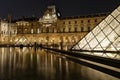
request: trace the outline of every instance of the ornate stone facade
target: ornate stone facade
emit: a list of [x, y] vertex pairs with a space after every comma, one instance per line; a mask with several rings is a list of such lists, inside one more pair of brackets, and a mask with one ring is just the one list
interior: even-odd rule
[[[57, 46], [59, 45], [66, 46], [66, 48], [70, 47], [81, 39], [91, 30], [104, 19], [107, 15], [108, 14], [97, 14], [82, 16], [77, 16], [71, 17], [61, 18], [59, 14], [56, 10], [55, 6], [48, 6], [48, 7], [43, 16], [43, 17], [38, 19], [38, 18], [33, 17], [29, 18], [25, 18], [25, 17], [21, 19], [15, 21], [11, 23], [7, 23], [9, 24], [8, 26], [9, 30], [7, 29], [9, 33], [8, 32], [8, 36], [2, 36], [4, 34], [2, 28], [3, 27], [2, 24], [4, 22], [1, 22], [0, 30], [1, 34], [1, 39], [0, 42], [1, 44], [6, 43], [16, 44], [17, 43], [21, 44], [26, 40], [31, 44], [34, 44], [34, 42], [38, 42], [36, 43], [41, 44], [47, 45], [46, 44], [50, 46], [51, 45]], [[23, 41], [19, 42], [22, 37], [23, 35], [25, 38], [25, 40], [23, 38]]]

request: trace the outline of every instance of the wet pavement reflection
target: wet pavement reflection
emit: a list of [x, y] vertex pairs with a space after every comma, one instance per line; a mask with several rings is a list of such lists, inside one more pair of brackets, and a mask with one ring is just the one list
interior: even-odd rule
[[21, 49], [19, 48], [0, 48], [0, 80], [119, 80], [119, 79], [112, 76], [106, 74], [93, 69], [85, 66], [83, 65], [78, 64], [68, 60], [64, 57], [60, 55], [54, 54], [54, 53], [39, 49], [29, 48], [25, 48]]

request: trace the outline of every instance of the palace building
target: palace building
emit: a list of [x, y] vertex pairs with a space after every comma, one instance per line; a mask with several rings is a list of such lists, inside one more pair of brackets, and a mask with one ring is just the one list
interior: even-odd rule
[[48, 6], [42, 17], [39, 18], [31, 17], [28, 18], [24, 17], [20, 19], [12, 21], [10, 19], [9, 21], [5, 20], [1, 20], [0, 25], [0, 44], [8, 44], [6, 43], [13, 44], [33, 44], [36, 42], [37, 44], [41, 44], [50, 46], [54, 46], [59, 47], [57, 46], [61, 45], [66, 49], [71, 48], [72, 44], [73, 45], [81, 39], [89, 32], [99, 23], [108, 15], [108, 13], [94, 14], [82, 16], [72, 16], [63, 18], [59, 12], [58, 13], [55, 6]]

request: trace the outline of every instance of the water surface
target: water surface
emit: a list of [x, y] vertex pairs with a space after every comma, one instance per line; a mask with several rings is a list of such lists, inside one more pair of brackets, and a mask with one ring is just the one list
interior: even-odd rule
[[80, 64], [75, 63], [66, 59], [65, 57], [55, 54], [54, 53], [39, 49], [29, 48], [22, 48], [24, 49], [16, 48], [0, 48], [0, 80], [119, 80], [119, 79], [101, 72], [85, 66]]

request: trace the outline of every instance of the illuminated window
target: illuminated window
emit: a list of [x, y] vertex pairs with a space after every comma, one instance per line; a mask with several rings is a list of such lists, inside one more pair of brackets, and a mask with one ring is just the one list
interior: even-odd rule
[[32, 28], [31, 31], [32, 35], [34, 31], [33, 30]]
[[38, 33], [40, 33], [40, 29], [38, 27], [37, 32]]

